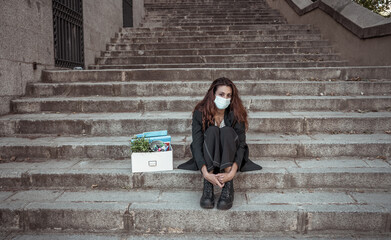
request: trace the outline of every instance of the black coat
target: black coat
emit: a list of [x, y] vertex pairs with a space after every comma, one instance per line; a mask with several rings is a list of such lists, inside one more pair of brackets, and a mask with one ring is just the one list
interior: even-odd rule
[[[263, 168], [256, 164], [249, 159], [249, 151], [248, 147], [246, 143], [246, 138], [245, 123], [237, 123], [233, 125], [234, 120], [234, 116], [233, 112], [228, 110], [228, 107], [225, 111], [224, 118], [225, 125], [234, 129], [237, 134], [239, 138], [239, 146], [236, 153], [234, 161], [238, 164], [238, 171], [245, 172], [247, 171], [260, 170]], [[179, 169], [192, 170], [196, 171], [201, 169], [205, 162], [203, 155], [203, 151], [204, 133], [202, 130], [202, 114], [199, 110], [195, 110], [193, 115], [192, 122], [192, 142], [190, 146], [192, 152], [193, 158], [182, 164], [178, 166]], [[209, 126], [207, 124], [205, 131]]]

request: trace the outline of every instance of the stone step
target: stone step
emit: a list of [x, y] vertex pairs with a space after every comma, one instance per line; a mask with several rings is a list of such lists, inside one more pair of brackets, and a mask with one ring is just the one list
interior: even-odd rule
[[254, 1], [248, 0], [223, 0], [225, 1], [217, 0], [145, 0], [145, 5], [148, 5], [155, 4], [159, 6], [163, 5], [176, 4], [188, 4], [207, 3], [211, 3], [215, 4], [222, 3], [231, 4], [235, 3], [242, 4], [250, 3], [254, 3], [261, 4], [259, 3], [265, 4], [265, 1], [253, 0]]
[[200, 21], [200, 22], [213, 20], [217, 22], [222, 21], [228, 22], [255, 21], [267, 21], [277, 19], [284, 19], [284, 17], [278, 14], [273, 13], [264, 15], [258, 14], [251, 14], [237, 13], [234, 15], [222, 15], [206, 14], [208, 13], [202, 14], [172, 14], [166, 13], [168, 14], [156, 13], [149, 13], [146, 17], [146, 22], [151, 21], [164, 20], [162, 21], [168, 20], [172, 20], [173, 22], [190, 21]]
[[[187, 9], [194, 10], [213, 11], [214, 9], [218, 10], [225, 9], [228, 11], [243, 10], [253, 11], [257, 9], [261, 9], [265, 11], [269, 10], [272, 11], [277, 11], [269, 7], [268, 4], [259, 2], [231, 2], [218, 1], [214, 2], [206, 2], [202, 3], [198, 2], [182, 3], [163, 3], [155, 4], [143, 3], [147, 11], [152, 9], [157, 11], [161, 11], [173, 9]], [[216, 8], [210, 8], [214, 6]]]
[[[224, 234], [220, 233], [185, 233], [177, 234], [173, 233], [155, 234], [145, 234], [139, 235], [132, 233], [128, 234], [120, 233], [80, 233], [76, 232], [70, 233], [55, 233], [48, 231], [40, 231], [39, 233], [29, 232], [25, 232], [21, 233], [17, 231], [13, 231], [4, 233], [0, 233], [0, 237], [10, 237], [11, 239], [26, 240], [39, 240], [46, 239], [67, 240], [71, 239], [86, 240], [104, 239], [117, 240], [144, 240], [148, 238], [150, 239], [171, 240], [181, 239], [196, 240], [219, 240], [223, 239], [226, 240], [249, 239], [262, 240], [266, 239], [281, 240], [295, 240], [299, 237], [297, 233], [288, 234], [286, 233], [227, 233]], [[388, 240], [390, 236], [380, 233], [363, 233], [349, 234], [349, 237], [342, 233], [316, 234], [307, 233], [304, 235], [300, 235], [301, 239], [323, 240], [328, 239], [334, 239], [357, 240], [367, 239]]]
[[146, 7], [167, 8], [173, 7], [194, 6], [199, 6], [212, 5], [221, 6], [223, 5], [228, 7], [229, 6], [241, 6], [248, 7], [254, 5], [262, 5], [267, 6], [266, 2], [254, 1], [225, 1], [212, 1], [204, 2], [190, 1], [188, 2], [167, 2], [161, 3], [163, 2], [152, 3], [146, 2], [145, 5]]
[[283, 17], [279, 16], [256, 17], [238, 18], [240, 17], [232, 18], [225, 18], [227, 17], [221, 18], [206, 17], [198, 18], [188, 18], [190, 17], [183, 18], [179, 18], [167, 16], [165, 17], [150, 17], [145, 21], [149, 23], [157, 22], [161, 22], [165, 24], [174, 25], [180, 25], [184, 23], [192, 23], [196, 25], [200, 23], [218, 24], [223, 23], [229, 24], [236, 23], [240, 23], [245, 22], [253, 24], [257, 24], [258, 23], [262, 24], [268, 22], [272, 22], [277, 21], [284, 22], [285, 20]]
[[[36, 189], [77, 190], [87, 190], [92, 188], [98, 190], [108, 189], [112, 190], [131, 189], [176, 190], [202, 190], [202, 179], [198, 171], [190, 171], [175, 169], [184, 160], [174, 162], [174, 170], [170, 171], [137, 173], [131, 173], [131, 160], [106, 160], [72, 159], [63, 161], [53, 160], [43, 160], [31, 162], [16, 162], [8, 161], [0, 164], [0, 190], [8, 191]], [[377, 159], [341, 157], [343, 158], [302, 159], [274, 158], [264, 158], [253, 160], [258, 164], [262, 166], [263, 170], [245, 173], [238, 172], [235, 178], [236, 188], [242, 191], [250, 190], [257, 191], [268, 189], [275, 190], [284, 189], [288, 190], [311, 189], [372, 189], [382, 189], [389, 190], [391, 186], [391, 161]]]
[[206, 23], [210, 24], [208, 25], [222, 24], [226, 23], [228, 25], [236, 23], [241, 23], [246, 22], [250, 24], [263, 24], [271, 22], [279, 21], [280, 22], [284, 22], [285, 20], [283, 17], [277, 16], [260, 17], [244, 18], [213, 18], [209, 17], [197, 18], [176, 18], [168, 16], [164, 17], [150, 17], [144, 22], [147, 23], [160, 22], [164, 23], [164, 25], [168, 24], [169, 25], [179, 25], [187, 23], [192, 23], [196, 25]]
[[236, 48], [240, 51], [244, 52], [250, 48], [271, 48], [275, 49], [282, 48], [308, 47], [312, 48], [323, 47], [329, 47], [330, 45], [328, 41], [320, 40], [304, 40], [300, 41], [296, 40], [288, 41], [243, 41], [239, 42], [235, 41], [215, 42], [178, 42], [174, 44], [168, 43], [109, 43], [105, 46], [108, 51], [123, 50], [146, 50], [169, 49], [203, 49], [208, 50], [213, 49]]
[[[142, 112], [155, 111], [190, 112], [193, 108], [203, 97], [186, 98], [174, 96], [130, 97], [98, 97], [63, 97], [41, 98], [22, 98], [11, 101], [12, 108], [14, 113], [60, 112], [66, 113], [67, 112], [89, 113], [96, 112]], [[352, 111], [356, 110], [377, 111], [390, 111], [391, 101], [391, 96], [346, 96], [342, 98], [339, 96], [242, 96], [242, 100], [245, 107], [250, 111]]]
[[190, 5], [200, 5], [211, 4], [216, 5], [220, 4], [231, 5], [248, 5], [252, 4], [259, 5], [267, 5], [265, 1], [219, 1], [215, 0], [217, 1], [177, 1], [179, 2], [173, 1], [174, 2], [169, 1], [155, 2], [148, 2], [150, 1], [145, 2], [146, 7], [147, 6], [158, 6], [163, 7], [175, 5], [177, 6]]
[[235, 31], [258, 30], [311, 30], [316, 29], [313, 25], [309, 25], [301, 24], [300, 25], [294, 24], [271, 24], [267, 25], [252, 25], [230, 26], [198, 26], [176, 27], [168, 27], [146, 28], [139, 28], [141, 27], [131, 28], [127, 27], [121, 28], [120, 33], [128, 33], [149, 32], [165, 32], [169, 31], [170, 32], [177, 31], [181, 32], [204, 31]]
[[[153, 16], [171, 16], [175, 15], [180, 16], [190, 15], [211, 16], [225, 16], [223, 15], [230, 16], [242, 15], [261, 16], [265, 16], [274, 15], [281, 16], [280, 12], [275, 10], [264, 8], [258, 8], [260, 7], [252, 9], [241, 8], [229, 9], [219, 8], [211, 10], [207, 9], [187, 8], [180, 8], [158, 9], [146, 9], [146, 17]], [[207, 8], [212, 8], [211, 6]]]
[[[360, 192], [356, 191], [338, 192], [318, 191], [266, 192], [236, 191], [234, 205], [229, 211], [209, 210], [202, 209], [199, 205], [200, 192], [190, 191], [89, 191], [78, 192], [66, 191], [33, 190], [14, 192], [0, 192], [3, 200], [0, 206], [0, 211], [3, 221], [1, 226], [5, 229], [38, 231], [51, 229], [57, 232], [71, 231], [90, 232], [144, 233], [173, 233], [177, 234], [190, 233], [256, 233], [272, 232], [277, 233], [299, 233], [336, 232], [352, 233], [369, 232], [389, 234], [390, 230], [389, 222], [391, 209], [389, 204], [391, 194], [387, 192]], [[225, 221], [215, 221], [221, 218]]]
[[226, 6], [221, 6], [218, 8], [210, 9], [214, 6], [203, 7], [195, 6], [193, 6], [182, 8], [179, 6], [173, 6], [165, 8], [149, 7], [146, 8], [146, 12], [147, 16], [150, 14], [162, 14], [166, 13], [171, 14], [186, 14], [184, 13], [193, 14], [204, 14], [213, 15], [214, 12], [216, 15], [227, 14], [240, 14], [247, 13], [255, 15], [272, 13], [277, 14], [281, 14], [278, 10], [263, 6], [258, 6], [254, 5], [245, 7], [241, 6], [235, 6], [231, 5], [229, 8]]
[[261, 68], [257, 69], [253, 68], [249, 69], [215, 69], [211, 68], [201, 69], [148, 69], [126, 70], [121, 69], [111, 70], [44, 70], [42, 73], [42, 82], [62, 83], [67, 82], [109, 82], [116, 81], [123, 82], [142, 81], [146, 82], [157, 81], [165, 81], [169, 82], [174, 81], [212, 81], [221, 76], [226, 76], [234, 81], [247, 80], [299, 80], [322, 81], [345, 80], [359, 82], [370, 79], [391, 80], [391, 66], [349, 66], [347, 67], [309, 68]]
[[155, 17], [163, 17], [161, 18], [171, 17], [176, 19], [191, 18], [242, 18], [271, 17], [269, 16], [281, 17], [281, 16], [280, 12], [267, 10], [266, 11], [259, 10], [250, 14], [241, 12], [219, 12], [221, 13], [216, 12], [192, 13], [186, 11], [178, 12], [180, 11], [173, 12], [169, 11], [155, 12], [147, 12], [145, 18], [148, 19]]
[[[228, 23], [224, 22], [218, 23], [214, 23], [212, 24], [208, 22], [200, 23], [187, 22], [185, 23], [177, 23], [169, 24], [170, 23], [163, 24], [166, 26], [176, 27], [187, 26], [192, 26], [196, 25], [201, 26], [219, 25], [224, 26], [235, 26], [257, 24], [282, 24], [286, 23], [286, 21], [278, 20], [271, 20], [269, 21], [262, 21], [252, 22], [248, 21], [244, 22], [234, 22]], [[141, 24], [142, 27], [150, 27], [163, 26], [162, 22], [157, 21], [159, 22], [146, 22]]]
[[211, 11], [215, 10], [210, 7], [215, 6], [215, 9], [219, 10], [236, 11], [240, 10], [249, 11], [253, 11], [258, 9], [267, 10], [273, 10], [266, 3], [252, 2], [232, 2], [228, 3], [224, 2], [216, 2], [200, 3], [196, 3], [191, 3], [168, 4], [144, 4], [147, 11], [152, 10], [159, 11], [163, 10], [163, 11], [167, 10], [176, 9], [187, 9], [194, 10]]
[[255, 5], [260, 5], [267, 6], [267, 2], [253, 1], [247, 1], [249, 2], [241, 1], [237, 1], [239, 2], [233, 1], [228, 1], [230, 2], [224, 1], [217, 1], [201, 2], [197, 2], [192, 1], [188, 2], [168, 2], [162, 3], [160, 2], [156, 3], [152, 3], [146, 2], [145, 5], [147, 7], [163, 8], [178, 7], [199, 6], [213, 5], [220, 6], [225, 6], [229, 7], [230, 6], [240, 6], [247, 7]]
[[198, 15], [218, 16], [229, 15], [244, 15], [244, 13], [250, 13], [254, 16], [268, 16], [272, 14], [275, 15], [282, 15], [278, 10], [274, 9], [261, 7], [252, 5], [247, 8], [243, 8], [236, 6], [231, 5], [231, 8], [221, 9], [223, 8], [216, 8], [212, 10], [209, 6], [208, 9], [196, 8], [197, 7], [191, 8], [184, 8], [182, 9], [177, 7], [173, 8], [164, 9], [162, 8], [158, 9], [148, 8], [146, 12], [146, 17], [151, 16], [159, 15], [163, 16], [167, 15], [174, 16], [183, 16], [195, 14]]
[[303, 61], [297, 62], [291, 61], [293, 62], [251, 62], [223, 63], [182, 63], [160, 64], [138, 64], [116, 65], [89, 65], [87, 69], [152, 69], [157, 69], [162, 68], [171, 69], [178, 68], [182, 69], [199, 68], [255, 68], [278, 68], [282, 67], [286, 68], [323, 67], [333, 67], [346, 66], [348, 61], [318, 61], [320, 62], [312, 61]]
[[[108, 114], [104, 113], [86, 114], [35, 114], [9, 115], [0, 117], [0, 136], [9, 136], [17, 134], [49, 134], [66, 136], [67, 135], [110, 136], [120, 136], [126, 134], [130, 135], [134, 134], [136, 128], [139, 132], [156, 131], [162, 129], [166, 129], [172, 134], [186, 134], [191, 132], [191, 112], [152, 112], [148, 113], [115, 113]], [[322, 112], [249, 112], [249, 131], [252, 133], [274, 133], [297, 134], [332, 133], [383, 133], [387, 131], [391, 131], [391, 112], [366, 113]]]
[[224, 1], [218, 0], [145, 0], [145, 4], [154, 4], [154, 3], [158, 5], [166, 4], [170, 4], [175, 3], [179, 4], [192, 3], [190, 4], [199, 3], [219, 3], [224, 2], [228, 4], [229, 3], [245, 3], [249, 2], [254, 3], [261, 3], [265, 4], [265, 1], [253, 0], [222, 0]]
[[179, 11], [184, 11], [189, 10], [189, 12], [199, 12], [199, 11], [212, 13], [214, 10], [222, 12], [243, 12], [254, 13], [258, 10], [263, 11], [267, 11], [271, 9], [265, 5], [253, 4], [249, 4], [245, 5], [241, 4], [182, 4], [180, 5], [172, 5], [158, 6], [160, 5], [152, 6], [145, 6], [146, 12], [161, 12], [168, 11], [172, 12]]
[[185, 1], [179, 2], [181, 1], [175, 2], [168, 1], [158, 2], [145, 2], [145, 6], [155, 6], [165, 8], [163, 7], [169, 6], [173, 6], [196, 5], [208, 5], [206, 4], [213, 5], [243, 5], [267, 5], [265, 1], [219, 1], [215, 0], [217, 1]]
[[181, 64], [181, 65], [189, 63], [191, 64], [196, 63], [214, 64], [215, 63], [255, 63], [262, 62], [260, 63], [273, 62], [325, 62], [340, 61], [340, 54], [267, 54], [237, 54], [235, 55], [201, 55], [171, 56], [141, 56], [119, 57], [99, 57], [94, 61], [99, 65], [106, 65], [151, 64]]
[[171, 20], [175, 22], [182, 21], [211, 21], [209, 20], [218, 21], [229, 21], [227, 22], [234, 21], [252, 21], [265, 20], [284, 19], [281, 15], [276, 14], [270, 15], [271, 14], [263, 15], [259, 14], [255, 15], [251, 15], [240, 13], [235, 14], [228, 17], [228, 15], [216, 15], [200, 14], [194, 15], [187, 14], [189, 15], [182, 14], [184, 15], [172, 14], [153, 14], [151, 13], [146, 16], [146, 21], [167, 20]]
[[268, 48], [230, 48], [208, 49], [168, 49], [146, 50], [119, 51], [110, 51], [102, 52], [101, 55], [103, 57], [118, 57], [141, 56], [165, 56], [169, 55], [172, 56], [195, 55], [225, 55], [250, 54], [303, 54], [314, 55], [329, 54], [333, 52], [333, 49], [330, 47], [320, 47], [320, 48], [302, 47]]
[[244, 35], [246, 36], [238, 35], [227, 35], [217, 36], [213, 35], [201, 36], [176, 36], [142, 37], [130, 37], [112, 38], [110, 43], [127, 43], [131, 44], [138, 43], [170, 43], [172, 44], [177, 42], [179, 43], [186, 42], [190, 44], [194, 42], [233, 42], [231, 41], [240, 42], [249, 42], [258, 41], [262, 42], [279, 41], [295, 41], [308, 40], [312, 41], [321, 40], [321, 36], [318, 34], [304, 34], [302, 35], [272, 35], [268, 36], [254, 35]]
[[[387, 134], [342, 134], [334, 135], [324, 134], [302, 135], [291, 135], [246, 133], [247, 141], [250, 151], [250, 158], [263, 157], [284, 157], [299, 158], [334, 157], [346, 156], [353, 157], [373, 157], [386, 158], [391, 156], [391, 135]], [[45, 137], [41, 134], [21, 137], [4, 137], [0, 138], [0, 151], [2, 159], [17, 159], [17, 161], [22, 161], [30, 159], [66, 159], [79, 158], [102, 159], [123, 159], [131, 157], [129, 141], [133, 134], [126, 136], [106, 136], [100, 137], [74, 136], [68, 137], [50, 135]], [[175, 159], [188, 158], [191, 156], [190, 148], [191, 136], [186, 136], [172, 135], [173, 155]], [[135, 134], [140, 132], [135, 128], [134, 133]]]
[[[210, 85], [210, 81], [154, 81], [150, 82], [142, 81], [131, 81], [129, 82], [85, 82], [63, 83], [32, 83], [27, 85], [26, 96], [31, 97], [40, 97], [63, 96], [73, 97], [88, 96], [118, 96], [127, 97], [156, 96], [200, 96], [207, 91]], [[250, 95], [258, 95], [262, 96], [269, 95], [289, 95], [293, 96], [297, 95], [314, 96], [337, 96], [380, 95], [390, 95], [391, 89], [391, 81], [375, 80], [347, 81], [326, 81], [264, 80], [242, 80], [234, 81], [238, 89], [241, 96]]]
[[125, 39], [143, 37], [151, 37], [155, 38], [160, 37], [176, 37], [193, 36], [197, 37], [202, 36], [229, 36], [235, 38], [242, 36], [268, 36], [268, 35], [272, 36], [283, 35], [281, 36], [293, 35], [316, 34], [320, 34], [319, 30], [312, 30], [306, 29], [308, 30], [241, 30], [219, 31], [160, 31], [153, 31], [125, 33], [116, 33], [116, 37], [112, 39], [124, 38]]

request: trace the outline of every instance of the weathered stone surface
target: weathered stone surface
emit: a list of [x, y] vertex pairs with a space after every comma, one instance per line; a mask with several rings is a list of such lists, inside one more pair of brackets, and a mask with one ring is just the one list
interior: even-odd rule
[[[80, 240], [99, 240], [103, 239], [114, 240], [143, 240], [147, 239], [158, 240], [184, 239], [189, 240], [208, 239], [212, 240], [223, 239], [233, 240], [238, 239], [252, 239], [289, 240], [297, 239], [297, 234], [281, 234], [259, 233], [240, 233], [242, 234], [235, 233], [217, 234], [204, 233], [193, 234], [195, 233], [177, 234], [144, 234], [140, 235], [130, 234], [79, 234], [76, 233], [72, 234], [50, 233], [30, 234], [17, 234], [17, 233], [10, 236], [15, 236], [15, 240], [50, 240], [54, 239], [63, 240], [73, 239]], [[330, 238], [345, 240], [362, 239], [366, 239], [377, 240], [382, 239], [386, 240], [389, 237], [381, 235], [377, 236], [365, 234], [356, 234], [353, 236], [347, 236], [344, 234], [333, 233], [328, 235], [316, 234], [308, 234], [302, 239], [321, 240], [326, 240]]]
[[308, 222], [307, 231], [318, 231], [330, 229], [343, 230], [360, 231], [364, 232], [369, 231], [384, 231], [386, 227], [388, 213], [383, 208], [372, 206], [348, 205], [346, 206], [342, 205], [338, 206], [318, 205], [313, 206], [309, 205], [303, 207], [308, 215]]
[[290, 192], [282, 193], [262, 193], [264, 192], [257, 193], [253, 193], [251, 192], [246, 194], [247, 198], [249, 204], [282, 204], [291, 204], [314, 205], [319, 205], [326, 204], [324, 205], [337, 204], [351, 204], [355, 203], [354, 199], [345, 193], [340, 193], [318, 192], [302, 192], [294, 193]]
[[[54, 98], [30, 98], [20, 99], [12, 101], [15, 114], [16, 113], [59, 112], [63, 113], [76, 112], [86, 113], [101, 112], [134, 112], [157, 111], [163, 110], [177, 112], [190, 112], [192, 109], [202, 98], [196, 97], [184, 100], [179, 97], [155, 97], [148, 97], [139, 98], [125, 97], [75, 97], [71, 99], [62, 97]], [[357, 96], [353, 97], [347, 96], [342, 98], [333, 96], [258, 96], [247, 97], [242, 97], [244, 106], [250, 111], [325, 111], [329, 110], [334, 111], [351, 111], [364, 109], [367, 111], [385, 111], [389, 108], [390, 96]]]
[[[85, 189], [103, 190], [108, 189], [143, 189], [166, 190], [176, 189], [189, 190], [200, 190], [202, 186], [202, 178], [198, 172], [180, 170], [176, 169], [172, 171], [144, 173], [131, 173], [131, 160], [81, 160], [80, 162], [69, 167], [61, 169], [60, 165], [53, 163], [45, 168], [32, 167], [31, 169], [26, 168], [25, 173], [13, 177], [11, 181], [7, 175], [12, 172], [24, 167], [24, 163], [13, 164], [12, 168], [4, 168], [0, 170], [2, 189], [27, 189], [31, 188], [48, 189], [68, 189], [72, 190]], [[387, 163], [382, 165], [378, 164], [371, 167], [366, 164], [368, 160], [353, 158], [340, 158], [316, 160], [304, 159], [291, 160], [277, 159], [273, 161], [267, 158], [254, 160], [264, 168], [260, 171], [244, 173], [238, 173], [235, 179], [235, 185], [237, 189], [246, 190], [276, 189], [309, 188], [313, 189], [320, 188], [353, 189], [357, 188], [380, 189], [388, 189], [391, 185], [391, 165]], [[174, 161], [174, 167], [183, 162], [183, 161]]]
[[0, 192], [0, 201], [3, 201], [8, 198], [14, 194], [13, 192]]
[[60, 229], [64, 230], [68, 229], [79, 230], [85, 230], [100, 229], [100, 231], [119, 230], [123, 229], [123, 221], [122, 216], [129, 204], [125, 203], [110, 202], [100, 203], [93, 203], [81, 202], [77, 203], [67, 202], [57, 202], [55, 203], [32, 203], [26, 206], [25, 209], [28, 220], [26, 228], [30, 230], [49, 229]]
[[191, 80], [195, 81], [206, 80], [212, 81], [221, 76], [229, 76], [234, 80], [325, 80], [333, 80], [331, 79], [346, 80], [375, 79], [391, 79], [391, 67], [385, 66], [381, 67], [343, 67], [321, 68], [296, 68], [292, 69], [288, 68], [242, 69], [162, 69], [108, 70], [62, 71], [43, 71], [43, 76], [42, 80], [45, 82], [81, 82], [92, 81], [96, 82], [115, 81], [132, 81], [137, 80], [150, 81], [163, 80], [168, 81], [183, 80]]
[[130, 203], [137, 202], [158, 202], [159, 198], [159, 193], [158, 189], [153, 191], [131, 191], [133, 192], [125, 191], [109, 191], [109, 195], [107, 191], [96, 191], [88, 192], [81, 194], [78, 192], [65, 192], [55, 201], [62, 202], [132, 202]]
[[30, 191], [24, 191], [18, 192], [6, 200], [9, 201], [19, 201], [32, 202], [36, 202], [53, 201], [63, 194], [63, 192], [61, 191], [53, 190], [55, 191], [43, 190], [32, 190]]
[[[390, 152], [389, 145], [391, 140], [391, 136], [387, 134], [354, 134], [355, 138], [348, 134], [330, 135], [323, 134], [305, 135], [255, 134], [247, 134], [247, 143], [250, 149], [250, 157], [309, 157], [313, 158], [322, 157], [352, 156], [379, 157], [385, 157], [390, 156]], [[15, 158], [21, 160], [28, 158], [35, 159], [70, 159], [74, 158], [117, 159], [129, 158], [131, 156], [130, 147], [130, 137], [122, 136], [112, 136], [110, 137], [42, 137], [35, 139], [3, 137], [0, 141], [1, 158], [8, 159]], [[175, 159], [191, 157], [190, 147], [191, 137], [174, 135], [172, 139], [173, 149], [173, 155]], [[363, 146], [371, 146], [369, 149]]]
[[0, 228], [2, 231], [11, 230], [18, 230], [22, 227], [23, 221], [23, 209], [27, 204], [27, 203], [23, 201], [7, 202], [2, 202], [4, 201], [0, 202]]
[[[206, 81], [157, 81], [151, 82], [135, 81], [133, 82], [104, 82], [54, 83], [38, 83], [29, 85], [27, 89], [29, 97], [43, 97], [60, 96], [66, 93], [68, 97], [95, 96], [152, 96], [158, 92], [160, 96], [200, 96], [202, 92], [206, 92], [209, 86], [210, 82]], [[293, 96], [298, 95], [326, 95], [343, 96], [348, 95], [352, 96], [365, 95], [383, 95], [388, 93], [391, 88], [391, 81], [361, 81], [357, 82], [349, 81], [292, 81], [270, 80], [234, 80], [235, 84], [240, 92], [241, 96], [252, 95], [285, 95], [288, 93]], [[177, 89], [182, 89], [178, 93]]]
[[[141, 232], [158, 232], [164, 229], [172, 228], [180, 232], [184, 231], [209, 232], [221, 232], [231, 228], [231, 231], [253, 231], [258, 230], [271, 231], [275, 230], [286, 231], [291, 231], [295, 224], [296, 218], [294, 211], [295, 207], [278, 207], [268, 206], [267, 208], [257, 207], [257, 211], [251, 211], [256, 209], [251, 206], [246, 207], [234, 206], [231, 212], [226, 212], [214, 210], [212, 218], [207, 211], [199, 210], [198, 201], [194, 204], [190, 203], [183, 204], [183, 203], [148, 204], [136, 203], [131, 206], [130, 211], [134, 213], [136, 226], [136, 231]], [[250, 215], [254, 221], [250, 223], [246, 220]], [[154, 223], [147, 220], [151, 217], [155, 219]], [[273, 218], [277, 218], [281, 221], [269, 221]], [[277, 210], [285, 209], [284, 213]], [[200, 222], [198, 219], [204, 219]]]
[[[6, 136], [11, 134], [59, 134], [63, 136], [80, 134], [87, 136], [100, 136], [104, 135], [109, 136], [123, 135], [127, 134], [131, 136], [136, 133], [135, 128], [140, 132], [155, 131], [153, 130], [167, 129], [170, 134], [188, 134], [191, 130], [191, 112], [183, 112], [125, 113], [111, 113], [108, 117], [107, 113], [59, 114], [26, 114], [22, 116], [14, 115], [0, 117], [0, 135]], [[391, 124], [389, 120], [391, 115], [387, 112], [370, 113], [338, 112], [251, 112], [249, 115], [249, 130], [252, 133], [277, 133], [279, 132], [297, 134], [320, 133], [350, 133], [354, 134], [365, 133], [383, 133], [391, 128]]]

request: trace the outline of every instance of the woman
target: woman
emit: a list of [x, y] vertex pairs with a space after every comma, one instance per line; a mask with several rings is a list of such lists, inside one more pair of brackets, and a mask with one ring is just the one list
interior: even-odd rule
[[233, 203], [234, 197], [233, 178], [238, 170], [243, 171], [261, 170], [262, 167], [254, 163], [248, 158], [249, 152], [246, 142], [246, 137], [245, 133], [248, 128], [247, 113], [240, 98], [236, 87], [230, 79], [226, 78], [219, 78], [212, 83], [203, 100], [198, 103], [193, 111], [192, 128], [192, 138], [191, 149], [193, 158], [177, 167], [181, 169], [194, 170], [201, 170], [204, 180], [203, 193], [200, 202], [201, 207], [209, 209], [214, 207], [214, 193], [213, 186], [218, 186], [223, 189], [217, 204], [218, 209], [226, 210], [231, 208]]

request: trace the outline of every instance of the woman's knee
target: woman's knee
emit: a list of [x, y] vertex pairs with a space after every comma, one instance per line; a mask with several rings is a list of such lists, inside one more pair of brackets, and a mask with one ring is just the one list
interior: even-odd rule
[[218, 134], [219, 132], [219, 128], [216, 126], [211, 126], [205, 131], [205, 135], [212, 134]]
[[235, 136], [237, 135], [235, 131], [232, 127], [224, 126], [226, 127], [224, 127], [220, 129], [220, 133], [222, 137], [227, 136]]

